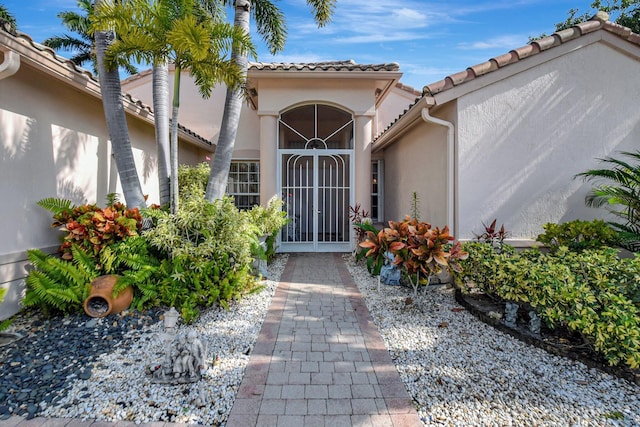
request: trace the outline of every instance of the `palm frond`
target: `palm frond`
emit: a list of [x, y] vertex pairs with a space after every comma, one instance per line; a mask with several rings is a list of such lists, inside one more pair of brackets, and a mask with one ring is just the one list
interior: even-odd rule
[[70, 200], [59, 198], [49, 197], [51, 198], [46, 198], [39, 201], [37, 203], [39, 206], [51, 212], [55, 215], [71, 210], [75, 207]]

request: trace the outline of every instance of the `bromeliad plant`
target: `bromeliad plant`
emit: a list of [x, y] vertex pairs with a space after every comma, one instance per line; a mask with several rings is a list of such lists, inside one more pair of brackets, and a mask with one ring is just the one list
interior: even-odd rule
[[414, 218], [406, 217], [404, 221], [399, 222], [389, 221], [389, 227], [375, 233], [368, 229], [366, 239], [359, 245], [364, 249], [360, 253], [371, 261], [374, 273], [378, 273], [382, 265], [385, 252], [390, 251], [395, 257], [394, 264], [398, 265], [405, 273], [413, 288], [415, 297], [421, 283], [428, 284], [432, 276], [440, 274], [443, 270], [460, 272], [461, 268], [459, 261], [466, 259], [468, 255], [461, 247], [459, 242], [453, 243], [455, 239], [449, 232], [449, 227], [445, 226], [442, 230], [438, 227], [432, 228], [431, 224], [424, 222], [419, 222]]

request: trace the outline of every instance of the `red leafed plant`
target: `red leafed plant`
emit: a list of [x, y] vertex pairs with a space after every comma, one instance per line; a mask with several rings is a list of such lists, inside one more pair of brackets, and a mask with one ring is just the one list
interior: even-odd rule
[[359, 245], [367, 251], [363, 256], [379, 258], [387, 251], [391, 252], [395, 257], [394, 263], [403, 269], [407, 275], [413, 287], [415, 297], [419, 285], [421, 274], [428, 278], [433, 275], [438, 274], [444, 269], [456, 271], [462, 271], [458, 261], [466, 259], [469, 254], [463, 251], [459, 242], [452, 243], [455, 239], [450, 233], [447, 225], [442, 230], [438, 227], [432, 228], [431, 224], [424, 222], [419, 222], [415, 219], [407, 216], [404, 220], [399, 222], [389, 221], [389, 227], [375, 233], [368, 231], [364, 242]]
[[56, 227], [67, 233], [63, 238], [63, 242], [59, 249], [63, 259], [71, 260], [73, 258], [71, 247], [75, 244], [80, 246], [89, 254], [97, 256], [104, 247], [138, 234], [141, 230], [142, 224], [142, 218], [137, 208], [127, 209], [125, 205], [116, 201], [111, 201], [108, 206], [103, 209], [94, 204], [75, 206], [68, 200], [52, 198], [39, 200], [38, 205], [54, 213], [52, 227]]

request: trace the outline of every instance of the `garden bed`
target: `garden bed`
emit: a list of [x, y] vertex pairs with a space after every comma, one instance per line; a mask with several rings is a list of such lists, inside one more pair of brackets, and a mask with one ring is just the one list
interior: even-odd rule
[[543, 327], [540, 336], [530, 333], [526, 324], [518, 322], [514, 328], [506, 326], [502, 318], [497, 318], [491, 313], [498, 313], [504, 316], [504, 304], [498, 302], [483, 294], [478, 293], [470, 294], [463, 293], [460, 289], [456, 289], [455, 296], [456, 301], [464, 307], [477, 318], [499, 330], [529, 344], [545, 350], [549, 353], [579, 361], [587, 366], [611, 374], [635, 384], [640, 385], [640, 369], [634, 369], [624, 366], [611, 366], [599, 355], [589, 347], [578, 337], [569, 331], [561, 329], [551, 329]]

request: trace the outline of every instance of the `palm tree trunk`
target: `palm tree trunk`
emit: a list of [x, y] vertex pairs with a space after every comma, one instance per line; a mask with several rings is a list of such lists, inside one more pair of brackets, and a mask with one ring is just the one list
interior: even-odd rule
[[[228, 88], [226, 94], [224, 109], [220, 133], [216, 149], [211, 162], [211, 171], [207, 186], [205, 198], [211, 202], [222, 197], [225, 193], [227, 184], [228, 174], [232, 158], [242, 105], [244, 99], [242, 89], [233, 90]], [[234, 27], [243, 29], [248, 35], [250, 30], [250, 12], [251, 2], [247, 0], [236, 0], [235, 4]], [[234, 47], [232, 51], [232, 58], [241, 69], [244, 75], [245, 83], [248, 64], [247, 56]]]
[[153, 102], [156, 142], [157, 146], [160, 205], [164, 206], [170, 203], [170, 179], [171, 175], [170, 162], [169, 112], [167, 103], [169, 98], [168, 69], [168, 63], [164, 63], [153, 67]]
[[[104, 62], [106, 49], [115, 39], [115, 33], [99, 31], [95, 33], [96, 59], [104, 112], [107, 126], [118, 173], [122, 187], [126, 204], [130, 208], [142, 208], [146, 206], [145, 200], [137, 172], [129, 135], [124, 108], [119, 74], [117, 68], [108, 71]], [[102, 0], [97, 0], [97, 5]]]
[[178, 115], [179, 105], [180, 87], [181, 67], [176, 64], [174, 74], [174, 89], [171, 124], [171, 149], [170, 153], [171, 161], [171, 213], [175, 214], [178, 212], [179, 204], [178, 169]]

